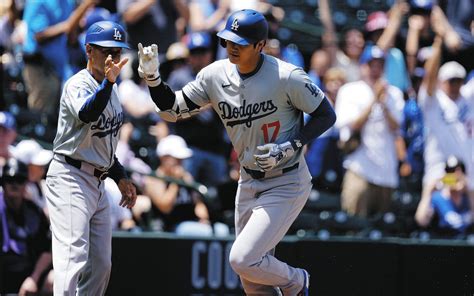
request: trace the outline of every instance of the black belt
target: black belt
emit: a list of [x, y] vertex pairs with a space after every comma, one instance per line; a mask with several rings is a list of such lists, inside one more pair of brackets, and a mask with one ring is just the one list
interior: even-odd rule
[[[81, 170], [82, 166], [82, 161], [74, 159], [68, 156], [64, 156], [65, 162]], [[103, 180], [107, 178], [108, 173], [107, 171], [103, 171], [96, 168], [94, 168], [93, 171], [93, 175], [99, 179], [99, 180]]]
[[260, 179], [268, 177], [275, 177], [291, 171], [299, 167], [299, 163], [297, 163], [292, 166], [278, 170], [275, 170], [266, 172], [255, 170], [253, 170], [243, 167], [246, 172], [254, 179]]

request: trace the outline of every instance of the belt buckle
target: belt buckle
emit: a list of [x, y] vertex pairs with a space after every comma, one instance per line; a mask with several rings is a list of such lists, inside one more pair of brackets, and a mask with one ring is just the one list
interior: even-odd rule
[[100, 180], [103, 180], [107, 178], [107, 171], [102, 171], [97, 169], [96, 168], [97, 172], [100, 172], [96, 175], [99, 175], [96, 177]]

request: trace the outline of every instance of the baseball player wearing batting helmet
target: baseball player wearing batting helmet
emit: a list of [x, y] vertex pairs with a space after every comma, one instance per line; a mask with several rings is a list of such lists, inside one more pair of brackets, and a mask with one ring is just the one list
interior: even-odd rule
[[[229, 261], [233, 269], [239, 273], [246, 295], [274, 295], [280, 289], [284, 295], [308, 295], [309, 275], [306, 270], [293, 267], [275, 258], [273, 250], [285, 234], [307, 201], [311, 188], [311, 177], [303, 156], [302, 146], [320, 135], [334, 124], [336, 118], [334, 111], [323, 93], [310, 79], [302, 69], [262, 53], [268, 33], [268, 25], [264, 17], [257, 11], [244, 9], [230, 15], [224, 29], [217, 34], [226, 48], [229, 59], [217, 61], [199, 71], [196, 79], [175, 93], [161, 80], [156, 44], [144, 48], [139, 44], [139, 72], [148, 84], [153, 99], [163, 119], [173, 121], [191, 116], [199, 111], [200, 107], [210, 104], [220, 117], [238, 154], [241, 167], [241, 174], [237, 191], [235, 216], [236, 238], [230, 253]], [[303, 112], [310, 114], [311, 118], [307, 124], [303, 125]]]
[[95, 295], [103, 295], [107, 287], [111, 268], [111, 226], [108, 200], [105, 195], [103, 180], [108, 176], [116, 182], [122, 194], [121, 207], [133, 208], [136, 198], [135, 188], [127, 177], [124, 169], [115, 156], [119, 133], [124, 118], [115, 83], [123, 65], [127, 64], [128, 59], [121, 59], [122, 48], [128, 48], [125, 31], [119, 24], [108, 21], [99, 21], [90, 26], [85, 39], [88, 60], [87, 67], [76, 74], [65, 83], [61, 97], [58, 126], [53, 148], [54, 156], [49, 168], [46, 179], [47, 187], [46, 197], [51, 222], [54, 277], [54, 295]]

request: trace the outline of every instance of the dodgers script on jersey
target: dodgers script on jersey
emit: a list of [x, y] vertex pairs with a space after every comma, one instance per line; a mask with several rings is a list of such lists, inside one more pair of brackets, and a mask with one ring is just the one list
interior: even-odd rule
[[[246, 79], [242, 79], [237, 70], [236, 66], [227, 59], [215, 62], [200, 71], [195, 81], [188, 83], [183, 89], [184, 94], [197, 105], [204, 106], [210, 103], [222, 120], [235, 149], [239, 156], [240, 165], [255, 170], [259, 169], [255, 162], [254, 155], [262, 153], [255, 147], [268, 143], [282, 143], [294, 138], [303, 125], [303, 113], [313, 113], [324, 98], [323, 92], [313, 83], [305, 72], [300, 68], [270, 56], [263, 55], [264, 59], [262, 66], [256, 73]], [[291, 166], [299, 162], [303, 149], [299, 149], [292, 158], [285, 159], [275, 169]]]
[[123, 124], [124, 116], [118, 96], [116, 83], [114, 84], [109, 102], [97, 121], [88, 123], [85, 123], [80, 120], [78, 114], [81, 108], [88, 98], [96, 92], [100, 85], [85, 68], [79, 72], [68, 80], [65, 84], [60, 103], [60, 108], [57, 134], [54, 140], [54, 145], [53, 152], [72, 157], [77, 160], [88, 162], [98, 168], [102, 168], [107, 169], [113, 164], [115, 151], [117, 145], [120, 127]]

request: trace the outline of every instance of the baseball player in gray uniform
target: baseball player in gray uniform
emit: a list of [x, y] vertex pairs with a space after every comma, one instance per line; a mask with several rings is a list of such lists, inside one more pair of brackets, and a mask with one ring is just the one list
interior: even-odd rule
[[[239, 274], [245, 291], [247, 295], [273, 295], [281, 292], [285, 295], [308, 295], [309, 277], [307, 270], [293, 267], [273, 256], [273, 250], [286, 233], [306, 202], [311, 189], [311, 177], [303, 156], [302, 146], [321, 134], [334, 124], [336, 117], [331, 106], [321, 90], [313, 83], [302, 69], [262, 53], [268, 35], [268, 25], [261, 13], [246, 8], [230, 15], [223, 30], [217, 34], [227, 51], [228, 59], [216, 61], [199, 72], [195, 81], [190, 82], [181, 90], [174, 93], [160, 78], [157, 45], [144, 47], [139, 43], [139, 72], [148, 84], [152, 97], [162, 118], [169, 121], [174, 121], [191, 116], [199, 111], [200, 107], [210, 104], [221, 118], [238, 155], [241, 166], [241, 175], [238, 185], [235, 215], [236, 238], [230, 253], [229, 261], [233, 269]], [[310, 114], [311, 118], [307, 124], [303, 125], [303, 112]]]
[[128, 48], [126, 41], [126, 33], [120, 25], [110, 21], [102, 21], [91, 25], [86, 34], [86, 51], [88, 59], [87, 68], [80, 71], [66, 82], [61, 96], [58, 126], [53, 148], [54, 156], [47, 174], [47, 203], [51, 221], [54, 276], [54, 295], [103, 295], [107, 287], [111, 266], [111, 243], [112, 235], [109, 204], [104, 191], [104, 179], [109, 176], [117, 183], [122, 195], [121, 206], [131, 208], [137, 199], [135, 189], [115, 155], [119, 132], [124, 116], [119, 100], [115, 81], [127, 59], [121, 59], [122, 48]]

